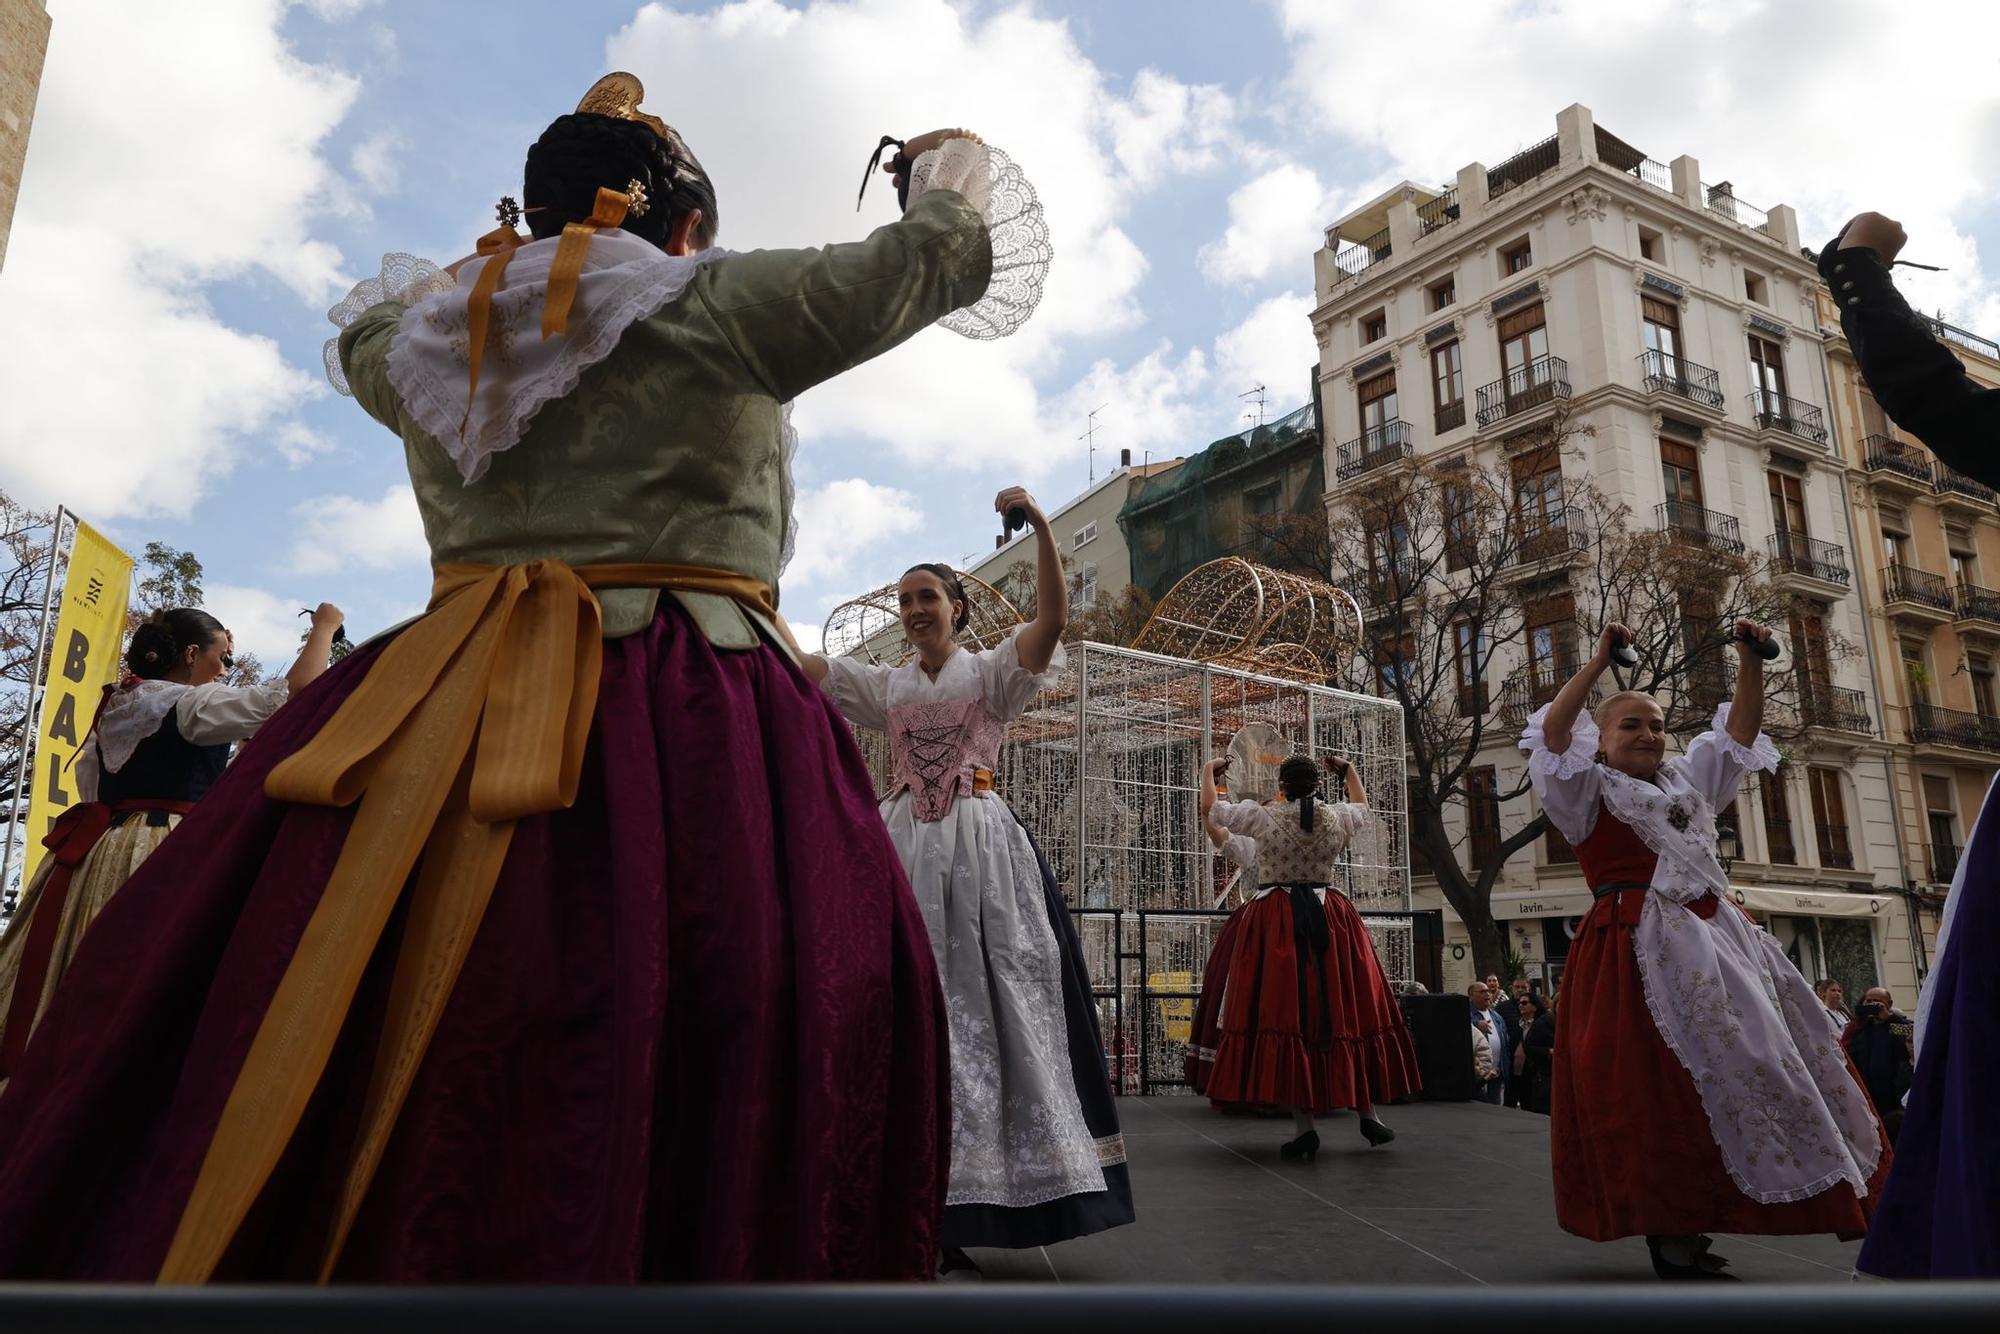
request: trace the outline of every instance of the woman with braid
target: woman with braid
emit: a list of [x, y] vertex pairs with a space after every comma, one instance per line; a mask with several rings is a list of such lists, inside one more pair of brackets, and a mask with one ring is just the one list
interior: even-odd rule
[[1049, 250], [1034, 194], [1003, 154], [954, 129], [914, 137], [893, 164], [908, 208], [864, 240], [804, 250], [721, 251], [715, 187], [678, 132], [642, 108], [639, 80], [612, 74], [528, 149], [522, 201], [501, 200], [502, 225], [450, 270], [398, 255], [334, 309], [329, 378], [400, 440], [435, 565], [428, 613], [346, 657], [274, 720], [105, 913], [0, 1104], [0, 1277], [604, 1283], [929, 1278], [936, 1269], [950, 1121], [944, 1006], [924, 925], [846, 725], [800, 665], [775, 589], [791, 546], [791, 399], [937, 323], [976, 335], [1010, 331], [1033, 310]]

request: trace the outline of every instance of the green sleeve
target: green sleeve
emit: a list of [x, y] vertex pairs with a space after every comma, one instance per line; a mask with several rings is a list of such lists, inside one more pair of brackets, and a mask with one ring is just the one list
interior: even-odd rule
[[387, 359], [392, 340], [407, 306], [396, 302], [384, 302], [369, 308], [340, 333], [338, 347], [342, 368], [354, 397], [373, 418], [393, 431], [401, 433], [400, 400], [389, 381], [387, 373]]
[[963, 197], [952, 191], [934, 190], [921, 195], [901, 220], [881, 227], [863, 241], [814, 249], [747, 252], [712, 266], [692, 288], [762, 388], [782, 402], [892, 348], [950, 312], [976, 302], [985, 292], [991, 272], [991, 248], [983, 219]]

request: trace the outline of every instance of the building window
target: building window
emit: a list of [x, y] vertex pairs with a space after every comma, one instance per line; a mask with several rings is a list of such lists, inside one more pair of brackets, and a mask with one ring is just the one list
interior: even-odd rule
[[1433, 348], [1431, 361], [1437, 434], [1442, 434], [1465, 423], [1464, 391], [1460, 344], [1454, 340]]
[[1084, 562], [1079, 565], [1077, 576], [1076, 606], [1082, 608], [1094, 608], [1097, 602], [1098, 588], [1098, 567], [1096, 563]]
[[1770, 863], [1796, 866], [1797, 857], [1786, 791], [1789, 770], [1782, 764], [1777, 771], [1760, 775], [1758, 781], [1761, 811], [1765, 827]]
[[[1410, 834], [1408, 848], [1411, 877], [1435, 876], [1435, 872], [1426, 853], [1415, 836], [1415, 822], [1413, 817], [1408, 824]], [[1415, 786], [1406, 781], [1406, 796], [1405, 811], [1414, 812], [1417, 808], [1417, 792]]]
[[1378, 310], [1361, 318], [1361, 343], [1365, 345], [1378, 341], [1386, 337], [1387, 331], [1386, 311]]
[[1812, 765], [1808, 770], [1808, 781], [1814, 817], [1816, 838], [1821, 866], [1851, 871], [1855, 865], [1839, 782], [1838, 771]]
[[1519, 273], [1532, 265], [1532, 254], [1529, 239], [1524, 237], [1516, 242], [1501, 249], [1499, 253], [1502, 277]]
[[1442, 493], [1446, 532], [1445, 558], [1448, 572], [1470, 568], [1477, 556], [1477, 534], [1474, 522], [1475, 497], [1471, 487], [1460, 483], [1447, 482]]
[[1808, 537], [1808, 531], [1801, 479], [1788, 473], [1773, 470], [1767, 473], [1767, 484], [1772, 510], [1774, 531], [1781, 535], [1779, 545], [1781, 555], [1804, 557], [1809, 553], [1803, 549], [1792, 553], [1785, 541], [1786, 537], [1802, 539]]
[[1996, 694], [1995, 672], [1992, 659], [1983, 655], [1968, 655], [1968, 671], [1975, 710], [1982, 719], [2000, 721], [2000, 694]]
[[1433, 312], [1443, 310], [1455, 303], [1455, 275], [1432, 285], [1428, 290], [1430, 301], [1430, 308]]
[[1884, 526], [1881, 533], [1885, 559], [1891, 567], [1908, 567], [1910, 563], [1910, 540], [1906, 533], [1889, 526], [1885, 517]]
[[1761, 276], [1746, 270], [1744, 274], [1745, 297], [1748, 301], [1769, 308], [1767, 281]]
[[1752, 383], [1759, 400], [1758, 411], [1771, 416], [1789, 419], [1790, 413], [1786, 405], [1787, 384], [1783, 368], [1782, 348], [1777, 342], [1752, 333], [1748, 338], [1748, 345]]
[[1549, 348], [1544, 307], [1539, 302], [1523, 310], [1502, 318], [1499, 327], [1505, 395], [1510, 404], [1552, 383], [1552, 373], [1547, 361]]
[[1093, 520], [1076, 530], [1073, 535], [1072, 550], [1079, 548], [1096, 539], [1098, 532], [1098, 522]]
[[1362, 453], [1367, 454], [1386, 445], [1384, 428], [1399, 420], [1398, 400], [1394, 372], [1370, 378], [1356, 387], [1362, 432]]
[[1469, 871], [1475, 871], [1496, 856], [1500, 842], [1500, 824], [1496, 772], [1491, 766], [1471, 769], [1466, 776], [1469, 845], [1472, 861]]
[[1658, 231], [1642, 225], [1638, 228], [1639, 249], [1642, 258], [1656, 264], [1663, 264], [1665, 255], [1664, 236]]
[[1242, 508], [1242, 543], [1247, 546], [1253, 544], [1268, 546], [1272, 535], [1267, 524], [1258, 522], [1279, 512], [1280, 484], [1273, 482], [1244, 492]]
[[1922, 780], [1925, 799], [1929, 840], [1928, 874], [1933, 883], [1948, 884], [1955, 874], [1960, 848], [1957, 842], [1956, 819], [1950, 779], [1926, 774]]
[[1454, 662], [1460, 715], [1467, 717], [1483, 716], [1486, 710], [1486, 694], [1484, 676], [1485, 647], [1482, 633], [1477, 623], [1472, 621], [1458, 621], [1453, 626]]
[[1951, 579], [1954, 585], [1976, 585], [1980, 583], [1976, 550], [1970, 534], [1960, 530], [1946, 530]]
[[1912, 703], [1920, 707], [1930, 703], [1930, 676], [1924, 660], [1923, 646], [1920, 642], [1906, 640], [1900, 642], [1900, 656], [1906, 684]]
[[1679, 310], [1677, 304], [1642, 296], [1642, 337], [1647, 353], [1646, 374], [1677, 383], [1686, 378], [1681, 366]]
[[1707, 535], [1698, 451], [1691, 446], [1674, 441], [1660, 440], [1663, 485], [1669, 525], [1678, 529], [1687, 529], [1705, 540]]

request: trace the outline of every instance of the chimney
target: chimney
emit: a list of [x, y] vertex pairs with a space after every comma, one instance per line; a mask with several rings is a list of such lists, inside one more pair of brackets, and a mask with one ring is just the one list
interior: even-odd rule
[[995, 536], [995, 550], [1003, 548], [1009, 540], [1005, 534], [1001, 534]]
[[1128, 447], [1120, 449], [1120, 468], [1128, 468], [1131, 466], [1131, 451]]

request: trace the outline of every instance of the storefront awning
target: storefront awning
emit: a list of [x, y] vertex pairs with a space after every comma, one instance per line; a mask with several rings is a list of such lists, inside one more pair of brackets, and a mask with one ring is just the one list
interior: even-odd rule
[[1880, 893], [1860, 893], [1848, 891], [1731, 885], [1730, 895], [1735, 902], [1752, 912], [1793, 916], [1870, 919], [1886, 914], [1893, 904], [1893, 896]]
[[1491, 909], [1496, 922], [1529, 917], [1559, 916], [1563, 917], [1582, 916], [1588, 912], [1594, 900], [1589, 888], [1578, 886], [1573, 888], [1542, 890], [1524, 893], [1492, 896]]

